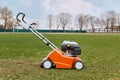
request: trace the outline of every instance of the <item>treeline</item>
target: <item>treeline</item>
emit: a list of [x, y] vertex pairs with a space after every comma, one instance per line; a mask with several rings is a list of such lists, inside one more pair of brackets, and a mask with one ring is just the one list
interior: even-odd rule
[[83, 29], [83, 28], [87, 30], [88, 27], [90, 29], [88, 30], [94, 33], [97, 27], [99, 29], [99, 33], [102, 28], [105, 33], [105, 31], [107, 32], [111, 31], [112, 32], [120, 32], [120, 13], [116, 13], [115, 11], [107, 11], [103, 13], [101, 13], [100, 17], [98, 17], [88, 14], [80, 14], [76, 16], [74, 20], [73, 19], [72, 15], [71, 15], [68, 13], [61, 13], [57, 15], [51, 15], [53, 14], [48, 15], [47, 19], [49, 28], [51, 31], [51, 29], [54, 25], [55, 27], [56, 25], [57, 31], [61, 26], [64, 31], [66, 27], [67, 26], [72, 24], [76, 27], [77, 26], [81, 32]]
[[[82, 14], [76, 15], [76, 16], [74, 19], [70, 13], [61, 13], [57, 15], [53, 15], [51, 14], [47, 16], [47, 21], [46, 23], [50, 30], [51, 31], [53, 27], [57, 27], [56, 28], [58, 31], [61, 27], [63, 30], [64, 31], [65, 31], [67, 26], [70, 27], [72, 26], [70, 25], [74, 25], [73, 30], [76, 27], [78, 27], [81, 32], [83, 29], [86, 30], [89, 28], [89, 31], [94, 32], [96, 31], [94, 30], [98, 27], [100, 31], [100, 29], [104, 29], [104, 31], [109, 32], [109, 31], [114, 32], [114, 31], [119, 32], [120, 32], [120, 13], [116, 13], [115, 11], [107, 11], [103, 13], [101, 13], [100, 17], [98, 17], [88, 14]], [[4, 31], [2, 32], [6, 32], [6, 29], [12, 29], [19, 25], [18, 21], [17, 20], [13, 18], [13, 14], [11, 10], [7, 7], [6, 6], [2, 8], [0, 8], [0, 28]]]

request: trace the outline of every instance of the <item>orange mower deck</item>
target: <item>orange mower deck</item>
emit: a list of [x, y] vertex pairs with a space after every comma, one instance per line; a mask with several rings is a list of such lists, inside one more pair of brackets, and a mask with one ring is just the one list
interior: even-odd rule
[[56, 49], [55, 49], [49, 53], [47, 57], [43, 60], [42, 66], [45, 68], [47, 67], [44, 67], [44, 63], [45, 61], [49, 61], [53, 64], [49, 67], [52, 68], [50, 67], [61, 68], [66, 68], [70, 69], [73, 68], [77, 68], [75, 66], [76, 62], [80, 62], [83, 68], [83, 64], [81, 59], [77, 57], [67, 56], [66, 56], [60, 51]]

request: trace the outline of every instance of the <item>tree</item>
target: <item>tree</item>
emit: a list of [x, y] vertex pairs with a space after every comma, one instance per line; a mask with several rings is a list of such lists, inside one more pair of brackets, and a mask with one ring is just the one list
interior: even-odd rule
[[88, 25], [88, 23], [89, 15], [79, 14], [76, 18], [76, 22], [79, 27], [80, 31], [82, 31], [83, 27]]
[[117, 22], [118, 30], [120, 33], [120, 13], [118, 13], [117, 16]]
[[102, 29], [103, 28], [102, 23], [102, 22], [101, 18], [96, 18], [96, 21], [95, 26], [99, 29], [99, 33], [101, 28]]
[[12, 11], [7, 8], [9, 7], [4, 6], [6, 7], [0, 8], [0, 15], [1, 19], [5, 20], [4, 21], [3, 32], [6, 32], [6, 28], [11, 28], [12, 27], [11, 22], [12, 24], [12, 19], [13, 15], [12, 17]]
[[59, 16], [60, 24], [62, 27], [64, 32], [65, 32], [65, 28], [67, 25], [67, 24], [71, 23], [71, 20], [72, 16], [68, 13], [61, 13]]
[[116, 22], [116, 15], [115, 11], [109, 11], [108, 13], [110, 20], [110, 24], [111, 26], [110, 25], [112, 32], [113, 32]]
[[49, 14], [51, 15], [48, 15], [47, 19], [48, 21], [48, 25], [51, 33], [51, 31], [53, 23], [53, 19], [54, 19], [53, 15]]
[[102, 19], [102, 23], [105, 27], [106, 30], [107, 28], [107, 33], [109, 28], [110, 23], [110, 19], [108, 15], [108, 12], [104, 12], [106, 13], [101, 14]]
[[95, 24], [97, 24], [97, 22], [98, 18], [94, 16], [90, 16], [89, 19], [89, 24], [90, 24], [92, 28], [92, 31], [94, 34], [95, 30]]
[[60, 15], [56, 15], [55, 21], [57, 29], [57, 32], [60, 26]]
[[18, 20], [13, 18], [12, 23], [13, 28], [13, 32], [15, 32], [15, 28], [16, 30], [18, 26], [22, 26], [20, 25]]

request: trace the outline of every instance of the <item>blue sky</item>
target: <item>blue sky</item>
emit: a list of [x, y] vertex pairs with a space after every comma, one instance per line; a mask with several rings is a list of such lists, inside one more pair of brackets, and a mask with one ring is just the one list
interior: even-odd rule
[[32, 20], [38, 20], [40, 24], [40, 26], [45, 27], [46, 25], [46, 18], [48, 14], [51, 14], [56, 15], [62, 12], [67, 12], [71, 14], [71, 15], [75, 17], [76, 16], [81, 13], [95, 15], [95, 16], [99, 16], [102, 13], [106, 11], [113, 10], [114, 10], [119, 13], [120, 13], [120, 0], [0, 0], [0, 7], [4, 7], [5, 6], [9, 7], [10, 10], [12, 10], [14, 16], [16, 16], [18, 12], [23, 12], [28, 16], [26, 17]]

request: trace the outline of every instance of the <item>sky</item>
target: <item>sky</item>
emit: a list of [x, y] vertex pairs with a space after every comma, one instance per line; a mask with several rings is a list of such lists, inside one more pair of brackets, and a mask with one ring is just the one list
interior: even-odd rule
[[34, 21], [38, 21], [41, 28], [46, 28], [47, 24], [46, 23], [46, 19], [49, 14], [56, 15], [64, 12], [68, 12], [69, 13], [74, 17], [81, 13], [86, 14], [90, 14], [95, 16], [100, 17], [100, 14], [106, 11], [114, 10], [115, 11], [119, 13], [120, 13], [120, 0], [0, 0], [0, 7], [2, 7], [7, 6], [13, 13], [14, 18], [19, 12], [21, 12], [25, 13], [27, 18]]

